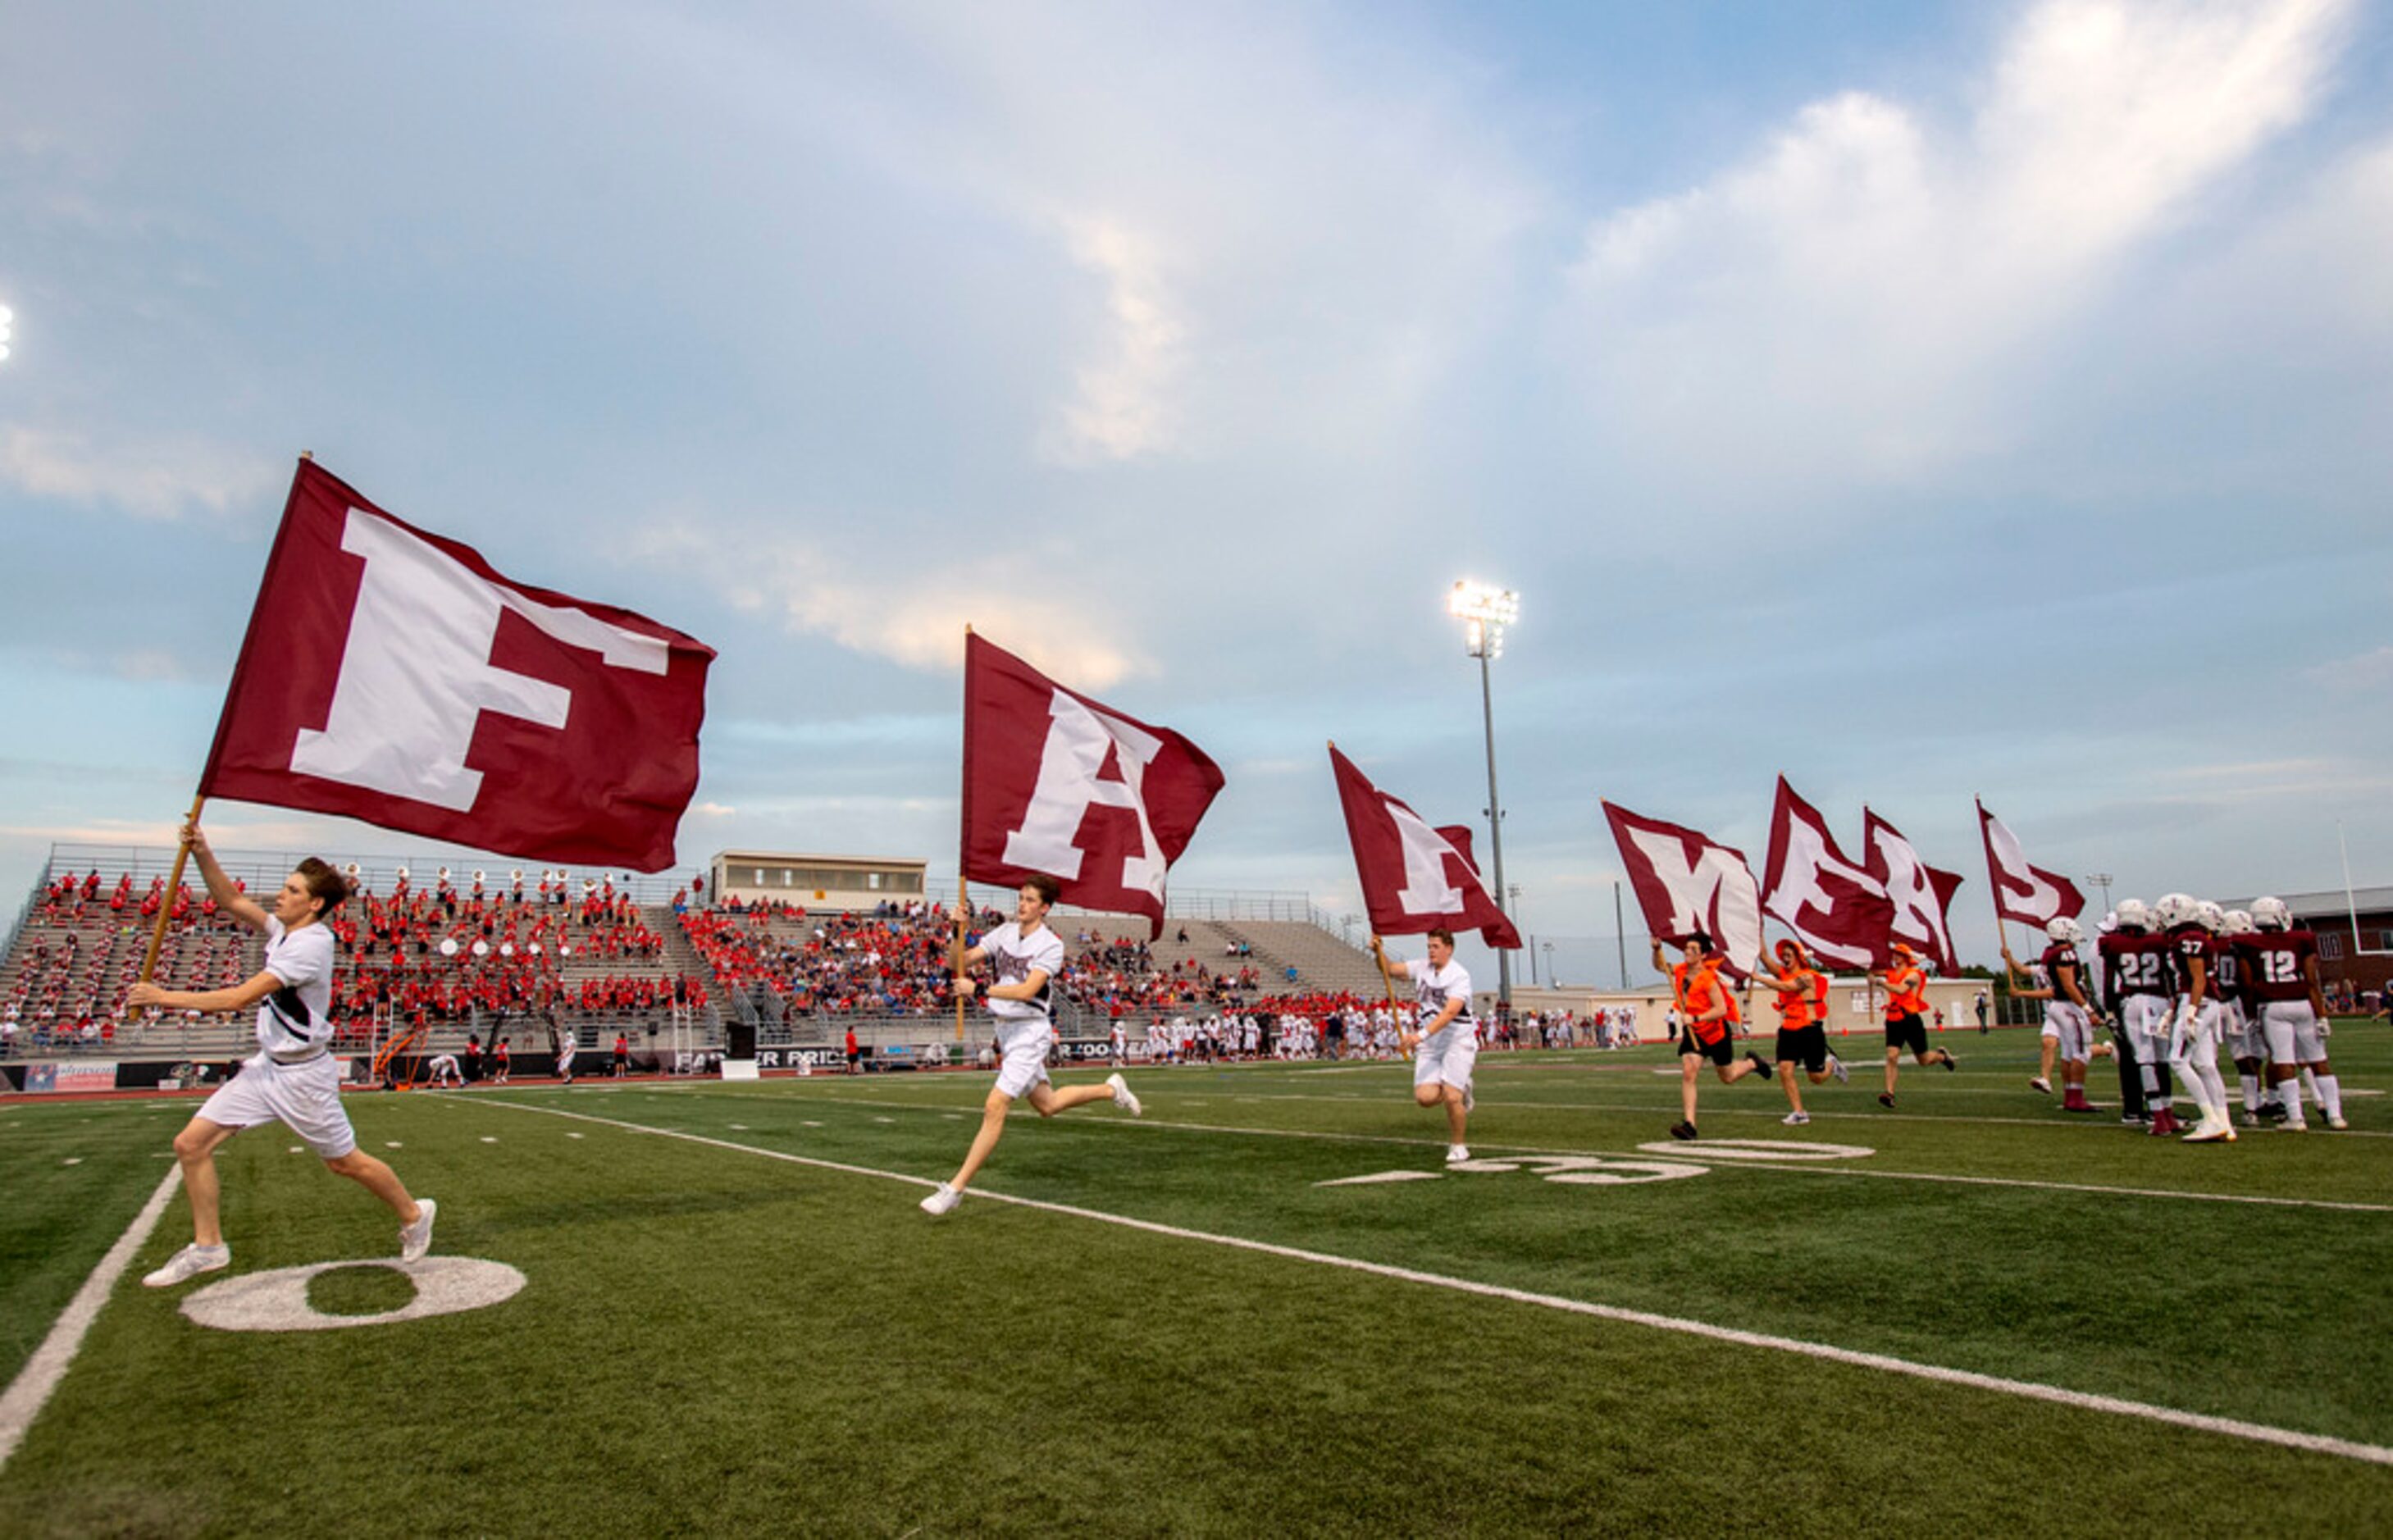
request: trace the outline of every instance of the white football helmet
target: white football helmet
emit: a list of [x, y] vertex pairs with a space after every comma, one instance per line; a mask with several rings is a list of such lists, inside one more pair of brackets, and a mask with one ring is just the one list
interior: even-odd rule
[[2082, 945], [2085, 939], [2084, 931], [2076, 919], [2062, 915], [2051, 920], [2045, 929], [2048, 938], [2056, 943], [2072, 946]]
[[2106, 935], [2116, 932], [2120, 924], [2117, 910], [2113, 909], [2107, 912], [2098, 925], [2098, 932]]
[[2255, 928], [2253, 918], [2249, 912], [2242, 909], [2227, 910], [2224, 917], [2225, 933], [2232, 935], [2249, 934]]
[[2131, 932], [2148, 932], [2153, 927], [2152, 914], [2139, 899], [2129, 898], [2119, 902], [2115, 911], [2118, 928]]
[[2281, 931], [2291, 929], [2291, 916], [2288, 907], [2282, 899], [2274, 896], [2262, 896], [2254, 901], [2251, 910], [2251, 917], [2255, 927], [2259, 930]]
[[2227, 930], [2226, 914], [2222, 907], [2215, 901], [2203, 900], [2197, 903], [2197, 913], [2200, 922], [2214, 934], [2224, 933]]
[[2171, 893], [2161, 897], [2152, 907], [2151, 917], [2154, 923], [2160, 930], [2172, 931], [2186, 925], [2198, 923], [2200, 920], [2199, 904], [2191, 895], [2181, 893]]

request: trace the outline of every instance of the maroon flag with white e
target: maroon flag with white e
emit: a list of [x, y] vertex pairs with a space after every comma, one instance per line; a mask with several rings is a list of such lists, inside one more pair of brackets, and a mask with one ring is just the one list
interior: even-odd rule
[[1881, 882], [1840, 852], [1823, 816], [1797, 794], [1782, 775], [1778, 782], [1764, 881], [1764, 907], [1809, 948], [1829, 961], [1848, 967], [1883, 966], [1890, 958], [1890, 931], [1895, 911]]
[[1058, 881], [1064, 901], [1098, 911], [1144, 914], [1157, 937], [1163, 931], [1167, 869], [1182, 855], [1225, 778], [1217, 764], [1184, 736], [1138, 721], [1056, 683], [977, 634], [968, 634], [966, 646], [961, 852], [963, 876], [970, 880], [1014, 887], [1040, 872]]
[[1720, 948], [1732, 971], [1748, 974], [1760, 956], [1762, 933], [1760, 894], [1743, 853], [1691, 829], [1635, 815], [1606, 801], [1602, 804], [1651, 935], [1677, 945], [1700, 930]]
[[1959, 966], [1949, 926], [1949, 906], [1964, 877], [1926, 864], [1902, 832], [1864, 805], [1865, 862], [1870, 875], [1883, 884], [1893, 906], [1892, 936], [1914, 946], [1947, 976], [1957, 975]]
[[1977, 805], [1998, 920], [2016, 920], [2041, 928], [2062, 915], [2075, 919], [2086, 907], [2084, 894], [2066, 878], [2030, 865], [2016, 836], [1978, 801]]
[[1470, 830], [1464, 826], [1431, 827], [1403, 801], [1380, 790], [1332, 744], [1329, 752], [1371, 928], [1380, 935], [1419, 933], [1440, 926], [1456, 931], [1476, 929], [1490, 947], [1519, 948], [1523, 944], [1519, 931], [1489, 895], [1471, 855]]
[[299, 463], [200, 786], [201, 794], [337, 815], [434, 839], [530, 859], [661, 869], [673, 864], [675, 829], [697, 786], [705, 679], [713, 649], [636, 613], [521, 583], [499, 574], [472, 548], [396, 519], [311, 461]]

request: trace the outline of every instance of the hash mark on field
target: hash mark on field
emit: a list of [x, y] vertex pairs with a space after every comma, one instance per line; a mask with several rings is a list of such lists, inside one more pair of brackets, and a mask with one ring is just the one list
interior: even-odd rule
[[735, 1123], [728, 1125], [729, 1129], [736, 1131], [748, 1131], [747, 1126]]
[[500, 1142], [495, 1136], [481, 1136], [480, 1142], [489, 1144], [494, 1144]]
[[67, 1157], [62, 1160], [62, 1165], [71, 1167], [81, 1164], [83, 1157], [76, 1156], [74, 1157]]
[[896, 1119], [884, 1116], [874, 1116], [873, 1122], [880, 1124], [894, 1124]]
[[302, 1154], [305, 1146], [299, 1145], [289, 1146], [289, 1153], [294, 1155]]
[[399, 1149], [403, 1147], [402, 1142], [395, 1141], [386, 1142], [386, 1148], [395, 1149]]
[[[2138, 1418], [2189, 1429], [2393, 1467], [2393, 1448], [1949, 1367], [1527, 1290], [1236, 1236], [1183, 1228], [1128, 1216], [979, 1189], [979, 1199], [1102, 1222], [1168, 1238], [1196, 1241], [1415, 1284], [1746, 1347], [1784, 1352], [1969, 1389], [1989, 1390], [2076, 1409]], [[513, 1110], [582, 1120], [841, 1173], [935, 1188], [933, 1180], [532, 1104], [490, 1103]]]
[[579, 1140], [583, 1139], [584, 1135], [577, 1131], [570, 1131], [567, 1133], [567, 1137], [570, 1139]]

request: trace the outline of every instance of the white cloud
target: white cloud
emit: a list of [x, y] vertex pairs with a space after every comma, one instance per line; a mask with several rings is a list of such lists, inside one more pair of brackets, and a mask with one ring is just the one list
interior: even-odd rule
[[895, 568], [865, 568], [804, 538], [742, 537], [677, 524], [652, 531], [635, 542], [634, 559], [665, 561], [712, 579], [738, 607], [777, 615], [793, 631], [826, 636], [843, 646], [929, 672], [960, 668], [967, 624], [1075, 688], [1102, 689], [1152, 665], [1122, 638], [1128, 629], [1092, 599], [1058, 605], [1043, 578], [1040, 553], [961, 555], [944, 566], [932, 566], [919, 551], [899, 551]]
[[2393, 689], [2393, 644], [2370, 651], [2316, 665], [2306, 671], [2308, 677], [2331, 690], [2355, 692], [2369, 692]]
[[1609, 215], [1589, 230], [1576, 272], [1566, 337], [1612, 444], [1631, 461], [1721, 492], [1736, 489], [1783, 507], [1790, 491], [1823, 484], [1909, 484], [1998, 449], [2054, 348], [2139, 248], [2189, 217], [2203, 197], [2317, 106], [2351, 9], [2348, 0], [2244, 0], [2232, 4], [2049, 0], [2028, 13], [2007, 43], [1967, 125], [1948, 130], [1923, 111], [1875, 95], [1850, 92], [1809, 106], [1756, 154], [1687, 191]]
[[18, 424], [0, 426], [0, 479], [34, 497], [82, 504], [111, 506], [143, 519], [170, 520], [199, 513], [224, 518], [254, 513], [266, 505], [287, 471], [280, 463], [238, 448], [190, 437], [93, 443], [85, 435]]
[[1180, 370], [1185, 332], [1165, 281], [1156, 242], [1116, 222], [1099, 217], [1073, 221], [1067, 236], [1074, 260], [1105, 281], [1109, 328], [1097, 358], [1076, 370], [1077, 396], [1062, 410], [1060, 426], [1049, 436], [1045, 455], [1064, 464], [1129, 460], [1171, 448], [1172, 425], [1169, 391]]

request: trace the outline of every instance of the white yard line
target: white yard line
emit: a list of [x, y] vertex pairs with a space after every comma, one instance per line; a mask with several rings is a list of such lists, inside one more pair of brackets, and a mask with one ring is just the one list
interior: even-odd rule
[[167, 1172], [142, 1208], [89, 1275], [46, 1337], [0, 1399], [0, 1468], [4, 1468], [78, 1353], [85, 1338], [122, 1274], [150, 1234], [179, 1183], [179, 1165]]
[[[2391, 1448], [1948, 1367], [1475, 1281], [999, 1193], [974, 1190], [972, 1198], [1068, 1216], [1180, 1240], [1194, 1241], [1507, 1301], [1993, 1392], [2385, 1466], [2393, 1466]], [[804, 1166], [930, 1188], [938, 1185], [933, 1179], [833, 1161], [585, 1114], [484, 1097], [475, 1103], [564, 1117]]]
[[[1698, 1141], [1673, 1145], [1671, 1158], [1718, 1162], [1715, 1168], [1748, 1169], [2078, 1193], [2109, 1196], [2223, 1203], [2370, 1213], [2393, 1213], [2393, 1204], [2104, 1185], [2038, 1180], [1878, 1169], [1846, 1163], [1785, 1162], [1753, 1158], [1750, 1155], [1713, 1155]], [[1134, 1120], [1105, 1119], [1103, 1124], [1257, 1137], [1390, 1144], [1418, 1148], [1445, 1148], [1445, 1140], [1314, 1130], [1253, 1128], [1146, 1117]], [[1492, 1142], [1473, 1139], [1473, 1148], [1504, 1155], [1623, 1155], [1639, 1159], [1639, 1152], [1551, 1148]], [[842, 1097], [834, 1099], [841, 1105], [932, 1113], [944, 1109], [900, 1102]], [[721, 1098], [778, 1102], [784, 1099], [752, 1092], [725, 1092]]]

